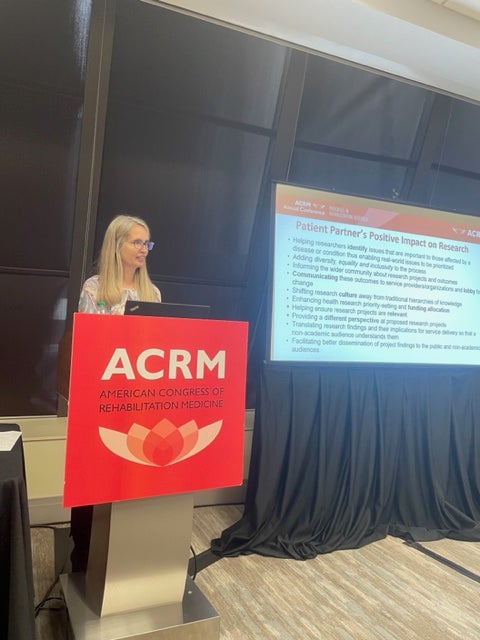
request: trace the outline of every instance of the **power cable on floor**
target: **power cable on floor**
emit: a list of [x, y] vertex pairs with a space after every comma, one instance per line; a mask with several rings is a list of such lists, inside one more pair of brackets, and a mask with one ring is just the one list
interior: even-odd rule
[[428, 549], [420, 544], [416, 542], [405, 541], [404, 544], [419, 551], [424, 554], [432, 558], [442, 564], [456, 571], [466, 577], [476, 582], [480, 582], [480, 577], [479, 575], [452, 561], [447, 558]]

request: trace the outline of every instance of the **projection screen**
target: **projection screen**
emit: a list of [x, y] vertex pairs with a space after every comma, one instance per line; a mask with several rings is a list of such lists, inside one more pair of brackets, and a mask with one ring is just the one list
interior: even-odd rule
[[279, 183], [273, 186], [273, 208], [270, 346], [270, 360], [288, 362], [399, 363], [462, 365], [480, 365], [480, 218], [473, 216], [406, 205]]

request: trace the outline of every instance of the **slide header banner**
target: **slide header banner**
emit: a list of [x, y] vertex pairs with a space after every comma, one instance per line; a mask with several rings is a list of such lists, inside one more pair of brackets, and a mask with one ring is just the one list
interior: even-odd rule
[[76, 313], [74, 319], [64, 497], [66, 507], [110, 502], [238, 485], [243, 481], [245, 398], [248, 323], [210, 320], [104, 315]]
[[[470, 216], [427, 209], [385, 202], [385, 208], [381, 209], [372, 205], [359, 205], [358, 200], [351, 196], [345, 196], [286, 185], [278, 185], [276, 204], [276, 213], [303, 218], [298, 221], [298, 228], [316, 233], [330, 235], [343, 235], [336, 225], [324, 224], [329, 222], [336, 223], [340, 222], [359, 227], [349, 232], [349, 237], [364, 239], [375, 237], [397, 243], [402, 243], [402, 236], [377, 233], [373, 230], [391, 230], [413, 234], [431, 236], [480, 244], [480, 223]], [[427, 246], [428, 240], [424, 239], [418, 246]], [[316, 220], [319, 224], [311, 224], [310, 219]]]
[[362, 198], [278, 183], [275, 188], [274, 236], [270, 359], [274, 361], [301, 362], [398, 363], [480, 365], [480, 219], [476, 217]]

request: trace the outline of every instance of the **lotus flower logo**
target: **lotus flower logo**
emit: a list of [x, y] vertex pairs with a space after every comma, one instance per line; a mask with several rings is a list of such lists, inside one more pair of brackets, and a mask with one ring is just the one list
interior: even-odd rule
[[223, 420], [218, 421], [199, 429], [194, 419], [177, 428], [170, 420], [164, 418], [151, 429], [133, 422], [127, 434], [99, 426], [100, 437], [105, 446], [114, 453], [124, 459], [141, 464], [160, 467], [174, 464], [193, 456], [211, 444], [220, 432]]

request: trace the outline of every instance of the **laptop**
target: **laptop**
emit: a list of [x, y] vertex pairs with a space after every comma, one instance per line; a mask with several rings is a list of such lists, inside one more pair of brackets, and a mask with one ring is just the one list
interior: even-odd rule
[[197, 305], [178, 303], [156, 302], [151, 302], [127, 300], [125, 307], [125, 315], [149, 316], [168, 317], [193, 318], [208, 318], [210, 313], [210, 307], [206, 305]]

